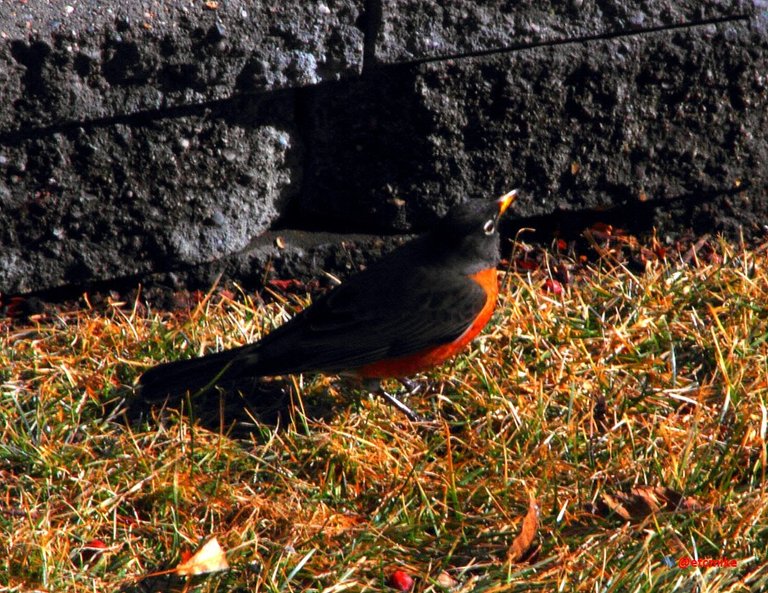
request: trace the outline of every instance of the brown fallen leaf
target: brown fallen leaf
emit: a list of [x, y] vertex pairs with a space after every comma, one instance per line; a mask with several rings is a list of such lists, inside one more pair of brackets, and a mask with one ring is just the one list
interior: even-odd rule
[[538, 530], [538, 522], [540, 509], [535, 498], [531, 498], [526, 516], [524, 517], [520, 531], [513, 541], [508, 551], [508, 561], [513, 563], [521, 561], [526, 553], [531, 547]]
[[445, 571], [441, 571], [436, 578], [436, 583], [445, 589], [453, 589], [458, 586], [459, 582], [452, 577]]
[[662, 511], [697, 511], [704, 510], [704, 506], [693, 497], [686, 497], [670, 488], [659, 486], [640, 485], [632, 487], [629, 493], [618, 492], [614, 493], [602, 493], [594, 507], [594, 513], [604, 516], [614, 513], [626, 521], [640, 521], [652, 514]]
[[182, 562], [175, 568], [174, 572], [181, 576], [186, 576], [197, 575], [219, 571], [228, 570], [229, 566], [224, 552], [220, 546], [215, 536], [206, 542], [197, 552]]
[[623, 505], [624, 500], [623, 496], [614, 496], [608, 493], [602, 493], [595, 506], [595, 514], [598, 514], [602, 516], [607, 516], [611, 513], [614, 513], [623, 519], [629, 521], [632, 517], [629, 511]]
[[647, 492], [646, 496], [651, 496], [667, 511], [701, 511], [707, 508], [693, 496], [686, 496], [670, 488], [662, 486], [639, 486], [635, 489]]
[[647, 516], [658, 512], [662, 506], [652, 490], [640, 487], [633, 487], [628, 495], [625, 494], [621, 496], [625, 507], [629, 512], [632, 519], [641, 519]]

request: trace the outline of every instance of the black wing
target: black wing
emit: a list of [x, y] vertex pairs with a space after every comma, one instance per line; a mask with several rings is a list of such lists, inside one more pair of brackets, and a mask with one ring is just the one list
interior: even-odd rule
[[[310, 372], [336, 373], [351, 370], [383, 360], [405, 356], [452, 341], [466, 331], [485, 305], [487, 296], [481, 286], [440, 259], [425, 252], [422, 242], [414, 241], [388, 255], [364, 272], [354, 275], [283, 325], [274, 330], [259, 342], [197, 358], [161, 364], [147, 371], [140, 380], [144, 396], [149, 399], [164, 397], [170, 393], [199, 390], [230, 379]], [[422, 265], [413, 265], [414, 260], [420, 261]]]
[[356, 275], [323, 297], [285, 324], [274, 330], [257, 344], [243, 348], [238, 361], [242, 375], [277, 375], [310, 371], [334, 373], [353, 369], [385, 359], [403, 356], [452, 341], [465, 332], [485, 305], [487, 296], [481, 286], [468, 277], [459, 275], [446, 276], [437, 270], [413, 269], [404, 276], [393, 276], [388, 270], [380, 268]]

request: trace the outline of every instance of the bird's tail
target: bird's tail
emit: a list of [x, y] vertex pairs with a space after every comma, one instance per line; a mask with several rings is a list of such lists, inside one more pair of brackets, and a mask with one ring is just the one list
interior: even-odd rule
[[202, 357], [163, 363], [149, 369], [142, 375], [139, 381], [141, 397], [146, 401], [156, 401], [170, 397], [207, 391], [216, 385], [240, 377], [244, 363], [258, 357], [251, 344], [242, 347], [211, 354]]

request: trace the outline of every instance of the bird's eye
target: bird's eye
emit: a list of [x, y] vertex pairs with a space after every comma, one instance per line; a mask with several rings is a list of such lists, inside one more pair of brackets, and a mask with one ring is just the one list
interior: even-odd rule
[[495, 231], [495, 220], [491, 219], [487, 221], [486, 221], [483, 227], [484, 232], [486, 235], [490, 235], [494, 233]]

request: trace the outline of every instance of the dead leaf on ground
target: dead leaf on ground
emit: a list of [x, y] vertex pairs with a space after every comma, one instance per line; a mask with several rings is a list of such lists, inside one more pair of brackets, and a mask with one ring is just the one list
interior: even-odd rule
[[455, 589], [460, 583], [445, 571], [441, 571], [436, 578], [436, 583], [445, 589]]
[[508, 561], [513, 563], [518, 562], [523, 559], [526, 553], [530, 549], [538, 530], [539, 516], [540, 509], [537, 500], [531, 497], [529, 504], [528, 512], [524, 518], [520, 531], [513, 541], [508, 552]]
[[209, 540], [194, 554], [180, 563], [176, 568], [174, 572], [180, 576], [187, 576], [198, 575], [213, 572], [228, 570], [229, 566], [224, 552], [220, 546], [215, 536]]
[[662, 511], [678, 512], [683, 511], [699, 511], [705, 508], [695, 497], [687, 497], [667, 487], [659, 486], [640, 485], [632, 487], [629, 493], [618, 492], [612, 493], [603, 492], [593, 508], [593, 513], [604, 516], [614, 513], [623, 519], [629, 521], [640, 521], [652, 514]]
[[693, 496], [686, 496], [670, 488], [661, 486], [639, 486], [635, 489], [647, 492], [646, 496], [653, 496], [658, 502], [664, 506], [664, 510], [669, 511], [701, 511], [707, 508]]

